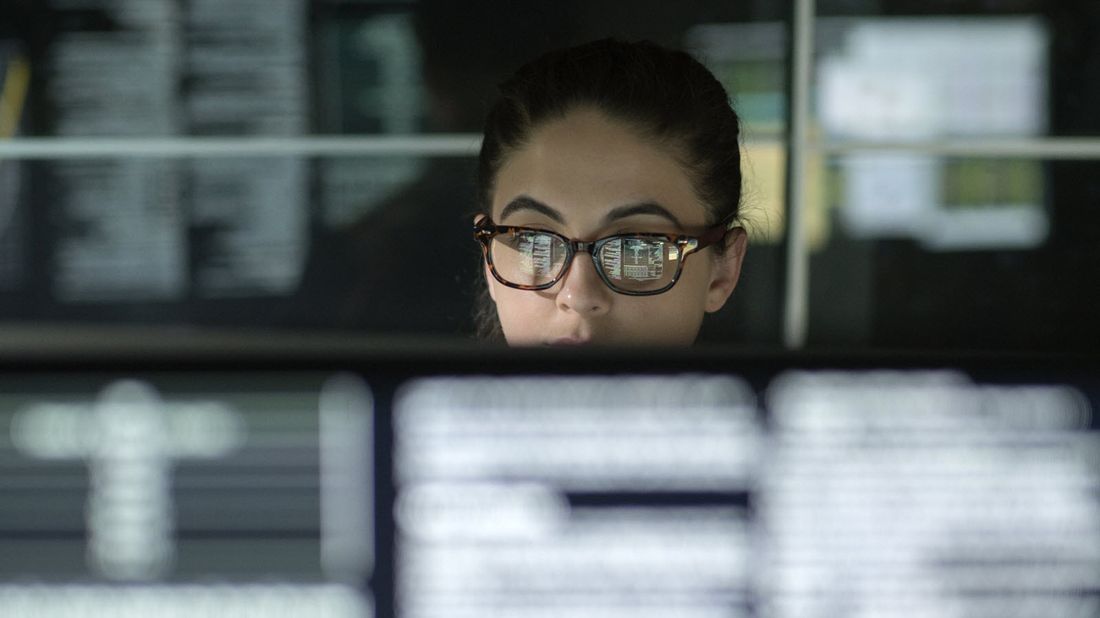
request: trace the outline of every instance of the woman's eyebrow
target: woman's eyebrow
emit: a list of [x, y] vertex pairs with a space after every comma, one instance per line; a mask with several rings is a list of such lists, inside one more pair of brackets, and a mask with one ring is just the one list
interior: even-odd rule
[[656, 215], [667, 219], [679, 228], [683, 227], [677, 217], [661, 205], [654, 202], [643, 202], [640, 203], [621, 206], [613, 209], [605, 215], [604, 220], [605, 224], [621, 219], [636, 215]]
[[519, 196], [507, 204], [501, 212], [500, 219], [502, 221], [510, 215], [520, 211], [531, 210], [543, 215], [561, 224], [565, 223], [564, 217], [556, 210], [528, 196]]

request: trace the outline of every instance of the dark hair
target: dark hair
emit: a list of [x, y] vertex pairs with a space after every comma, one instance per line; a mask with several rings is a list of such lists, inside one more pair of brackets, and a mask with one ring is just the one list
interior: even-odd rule
[[[695, 191], [708, 210], [712, 224], [736, 221], [740, 210], [742, 180], [739, 141], [739, 119], [722, 84], [703, 65], [686, 52], [667, 49], [650, 42], [628, 42], [606, 39], [550, 52], [525, 65], [500, 85], [500, 96], [487, 115], [478, 167], [478, 200], [483, 211], [490, 212], [497, 173], [509, 155], [524, 146], [533, 131], [545, 122], [562, 117], [579, 106], [591, 106], [634, 127], [641, 135], [669, 146], [693, 181]], [[485, 291], [477, 313], [479, 333], [483, 338], [499, 338], [500, 332], [495, 307]]]

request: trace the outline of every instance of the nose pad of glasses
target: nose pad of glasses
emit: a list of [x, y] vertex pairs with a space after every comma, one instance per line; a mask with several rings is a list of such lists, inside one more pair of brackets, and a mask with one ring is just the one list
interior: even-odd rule
[[589, 253], [581, 251], [576, 254], [562, 281], [556, 299], [559, 308], [587, 315], [598, 315], [604, 313], [609, 309], [612, 291], [608, 287], [598, 272], [598, 267]]

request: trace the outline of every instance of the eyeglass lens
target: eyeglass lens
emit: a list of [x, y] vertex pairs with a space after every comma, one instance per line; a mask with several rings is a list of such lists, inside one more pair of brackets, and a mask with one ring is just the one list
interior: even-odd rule
[[[628, 292], [642, 292], [658, 290], [667, 286], [676, 274], [679, 251], [675, 244], [664, 239], [622, 236], [608, 239], [601, 243], [594, 258], [605, 279], [613, 288]], [[491, 245], [492, 261], [498, 275], [512, 284], [537, 286], [546, 284], [557, 278], [564, 268], [569, 249], [567, 244], [559, 237], [549, 234], [523, 231], [512, 234], [501, 234], [495, 237]]]

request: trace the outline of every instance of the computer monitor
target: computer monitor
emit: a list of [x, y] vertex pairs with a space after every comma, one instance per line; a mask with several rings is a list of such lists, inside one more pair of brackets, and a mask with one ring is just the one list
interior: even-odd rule
[[0, 615], [13, 616], [165, 615], [386, 617], [547, 616], [1093, 616], [1100, 615], [1100, 452], [1094, 411], [1100, 396], [1096, 359], [747, 354], [710, 351], [408, 349], [292, 355], [267, 351], [55, 356], [0, 365]]

